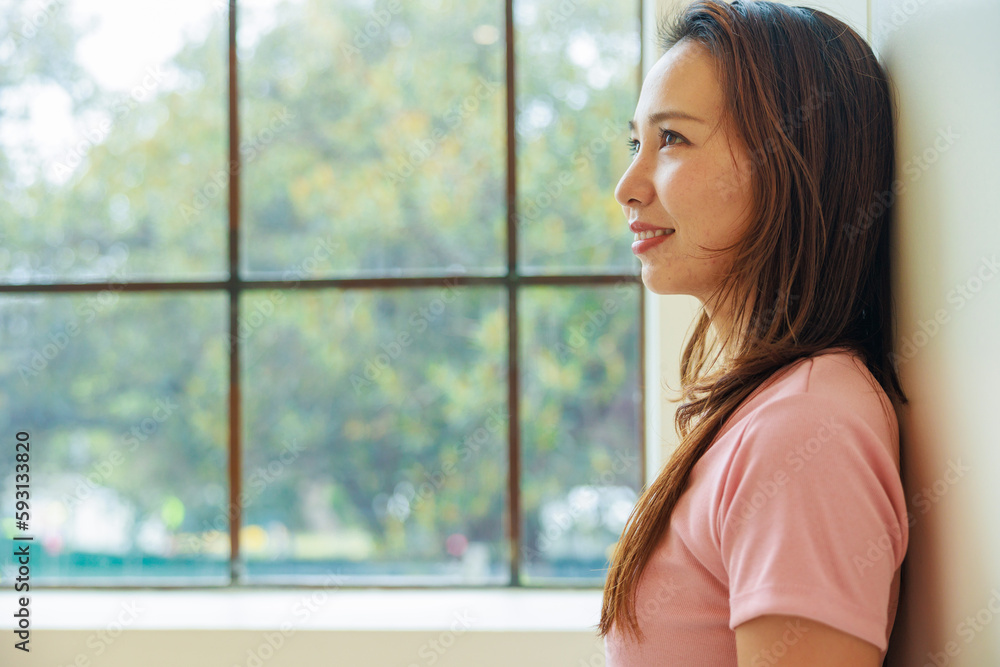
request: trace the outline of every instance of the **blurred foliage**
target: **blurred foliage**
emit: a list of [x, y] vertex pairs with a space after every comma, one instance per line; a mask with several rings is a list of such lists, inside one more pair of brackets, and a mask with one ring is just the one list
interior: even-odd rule
[[[7, 0], [0, 11], [0, 139], [29, 130], [30, 97], [43, 90], [70, 100], [77, 138], [53, 156], [24, 141], [0, 153], [0, 279], [4, 282], [107, 281], [102, 293], [0, 297], [0, 429], [7, 434], [29, 429], [33, 440], [33, 525], [46, 552], [34, 574], [44, 578], [225, 576], [228, 553], [228, 297], [223, 293], [127, 293], [115, 288], [123, 281], [213, 279], [227, 276], [227, 91], [225, 14], [213, 11], [170, 60], [151, 69], [127, 91], [106, 89], [72, 56], [91, 27], [71, 21], [73, 3], [54, 3], [39, 26], [29, 11]], [[240, 300], [244, 527], [240, 537], [251, 575], [296, 574], [336, 561], [358, 574], [431, 576], [440, 581], [504, 581], [507, 573], [507, 307], [502, 288], [450, 287], [383, 290], [247, 290]], [[454, 274], [505, 274], [506, 130], [502, 3], [254, 1], [241, 8], [240, 47], [242, 198], [241, 272], [248, 278]], [[638, 35], [635, 9], [587, 1], [516, 2], [519, 259], [525, 273], [637, 273], [613, 189], [628, 160], [625, 126], [637, 95]], [[598, 585], [620, 510], [601, 529], [565, 501], [577, 486], [639, 487], [638, 285], [521, 288], [521, 367], [522, 521], [528, 577], [575, 576]], [[0, 457], [2, 529], [12, 535], [11, 465]], [[542, 537], [545, 509], [559, 504], [571, 525]]]

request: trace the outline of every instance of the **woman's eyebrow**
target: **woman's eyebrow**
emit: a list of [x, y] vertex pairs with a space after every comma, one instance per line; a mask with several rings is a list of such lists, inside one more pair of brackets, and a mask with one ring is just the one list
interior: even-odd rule
[[[664, 110], [648, 115], [648, 123], [652, 125], [664, 120], [673, 119], [680, 119], [689, 120], [702, 123], [706, 123], [706, 121], [683, 111], [677, 110]], [[628, 120], [628, 127], [630, 131], [636, 131], [636, 126], [634, 120]]]

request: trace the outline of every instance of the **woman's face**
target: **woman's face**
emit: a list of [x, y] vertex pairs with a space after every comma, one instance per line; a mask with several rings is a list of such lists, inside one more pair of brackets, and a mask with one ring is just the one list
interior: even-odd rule
[[[633, 242], [633, 250], [641, 260], [643, 283], [657, 294], [690, 294], [704, 302], [731, 266], [731, 252], [710, 258], [698, 245], [716, 249], [731, 244], [748, 222], [751, 201], [750, 162], [741, 143], [723, 127], [724, 96], [715, 73], [714, 59], [702, 44], [684, 39], [666, 52], [654, 65], [644, 81], [632, 123], [631, 137], [637, 152], [614, 192], [633, 231], [674, 230], [662, 236]], [[664, 112], [680, 112], [696, 119], [663, 116]]]

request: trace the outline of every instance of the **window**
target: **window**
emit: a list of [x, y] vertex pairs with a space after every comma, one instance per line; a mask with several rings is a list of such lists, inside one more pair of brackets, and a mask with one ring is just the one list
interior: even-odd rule
[[[516, 2], [275, 0], [100, 3], [71, 1], [0, 4], [9, 39], [0, 46], [0, 221], [0, 413], [6, 445], [0, 464], [4, 539], [21, 534], [14, 521], [14, 436], [31, 435], [32, 581], [49, 585], [310, 583], [336, 570], [356, 585], [602, 585], [607, 558], [643, 481], [642, 289], [613, 187], [627, 164], [626, 127], [638, 92], [640, 13], [594, 0]], [[0, 558], [6, 582], [14, 568], [8, 547]]]

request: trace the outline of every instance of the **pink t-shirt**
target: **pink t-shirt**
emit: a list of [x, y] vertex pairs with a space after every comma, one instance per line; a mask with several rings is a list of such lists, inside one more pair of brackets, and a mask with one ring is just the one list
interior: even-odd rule
[[[896, 611], [900, 568], [908, 543], [908, 516], [898, 468], [898, 427], [891, 403], [858, 356], [839, 346], [791, 363], [774, 374], [726, 421], [712, 446], [694, 466], [689, 485], [676, 506], [668, 528], [642, 574], [637, 590], [636, 613], [645, 639], [640, 644], [614, 627], [605, 639], [607, 667], [737, 667], [735, 627], [764, 613], [808, 617], [878, 645], [884, 657]], [[782, 640], [794, 644], [804, 631], [792, 623]]]

